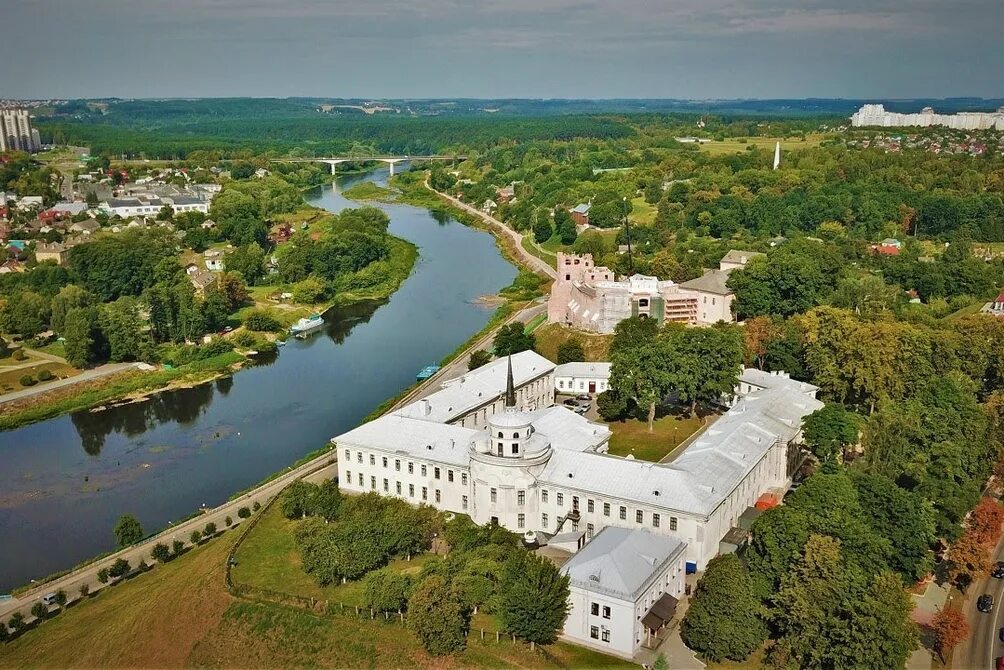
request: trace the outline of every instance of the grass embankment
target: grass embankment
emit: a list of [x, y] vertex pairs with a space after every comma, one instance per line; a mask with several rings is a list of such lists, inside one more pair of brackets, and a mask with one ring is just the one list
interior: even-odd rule
[[[35, 358], [30, 361], [24, 361], [20, 363], [33, 362], [29, 367], [17, 367], [9, 370], [10, 366], [0, 366], [0, 394], [34, 387], [38, 384], [44, 385], [50, 381], [67, 378], [78, 375], [81, 371], [66, 364]], [[41, 381], [38, 374], [45, 370], [51, 375], [50, 380]], [[28, 376], [37, 383], [22, 384], [21, 380]]]
[[342, 195], [348, 199], [360, 201], [395, 202], [399, 199], [397, 192], [391, 189], [380, 186], [370, 181], [365, 181], [357, 184], [343, 191]]
[[64, 386], [48, 392], [13, 401], [0, 406], [0, 430], [8, 430], [39, 421], [64, 413], [87, 409], [112, 401], [178, 386], [197, 384], [207, 381], [222, 373], [232, 371], [235, 365], [245, 360], [243, 356], [235, 352], [228, 352], [218, 356], [184, 365], [177, 368], [147, 372], [132, 370], [89, 381]]
[[609, 454], [619, 456], [633, 455], [638, 460], [658, 462], [674, 451], [681, 443], [701, 427], [702, 421], [700, 417], [691, 418], [687, 415], [677, 415], [669, 414], [656, 419], [654, 423], [652, 433], [648, 431], [647, 421], [630, 418], [623, 421], [609, 424], [612, 433], [609, 445]]
[[582, 344], [586, 362], [609, 361], [609, 348], [613, 338], [613, 335], [600, 335], [568, 328], [556, 323], [543, 323], [533, 331], [536, 341], [535, 350], [543, 356], [553, 362], [557, 362], [557, 349], [565, 340], [576, 339]]

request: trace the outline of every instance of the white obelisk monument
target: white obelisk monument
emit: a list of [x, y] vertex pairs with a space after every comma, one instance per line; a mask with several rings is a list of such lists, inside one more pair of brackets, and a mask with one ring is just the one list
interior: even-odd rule
[[779, 140], [776, 144], [774, 156], [773, 167], [774, 171], [778, 169], [780, 164], [780, 144]]

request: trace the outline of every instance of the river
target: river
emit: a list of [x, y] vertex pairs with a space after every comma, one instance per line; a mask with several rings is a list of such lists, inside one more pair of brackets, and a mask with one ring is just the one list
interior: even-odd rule
[[[501, 257], [491, 236], [450, 219], [440, 222], [424, 209], [398, 204], [379, 204], [390, 217], [390, 232], [419, 246], [420, 255], [412, 274], [390, 300], [329, 311], [325, 330], [306, 341], [290, 339], [274, 358], [229, 377], [188, 389], [160, 393], [143, 402], [93, 413], [79, 412], [0, 434], [0, 593], [114, 548], [113, 527], [120, 514], [133, 513], [151, 533], [205, 505], [213, 506], [323, 445], [328, 439], [355, 426], [380, 403], [412, 384], [419, 369], [444, 357], [486, 324], [493, 310], [476, 302], [477, 297], [494, 293], [514, 279], [517, 270]], [[342, 197], [340, 190], [366, 179], [386, 186], [387, 168], [367, 174], [340, 177], [335, 187], [327, 186], [307, 194], [306, 201], [334, 212], [359, 205]]]

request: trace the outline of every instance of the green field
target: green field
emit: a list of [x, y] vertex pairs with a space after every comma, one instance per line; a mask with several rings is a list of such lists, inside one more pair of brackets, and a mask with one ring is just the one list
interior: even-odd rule
[[672, 414], [668, 414], [655, 420], [652, 433], [648, 431], [647, 421], [630, 418], [620, 422], [608, 424], [613, 433], [610, 440], [609, 454], [621, 456], [633, 455], [636, 459], [653, 462], [659, 462], [677, 448], [681, 442], [691, 435], [701, 426], [702, 422], [699, 417], [692, 418], [686, 415], [679, 416]]
[[714, 156], [745, 152], [751, 146], [772, 152], [777, 142], [781, 142], [782, 160], [784, 152], [816, 147], [826, 138], [821, 134], [809, 134], [804, 138], [761, 137], [731, 138], [724, 140], [714, 140], [699, 145], [701, 152], [710, 154]]

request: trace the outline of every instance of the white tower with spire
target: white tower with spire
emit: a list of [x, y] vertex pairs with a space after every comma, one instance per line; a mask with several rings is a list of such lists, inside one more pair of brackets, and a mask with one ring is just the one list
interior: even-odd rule
[[776, 170], [780, 167], [780, 141], [776, 142], [773, 164], [773, 169]]

